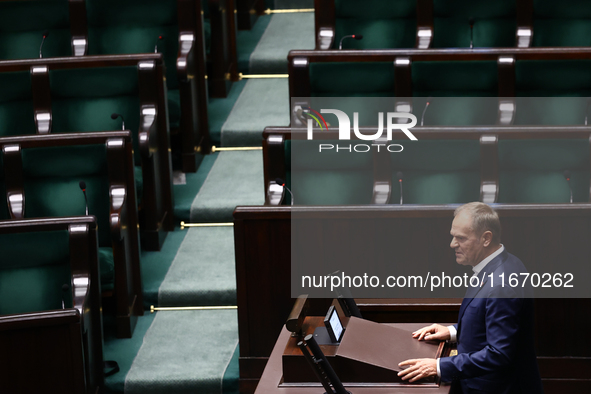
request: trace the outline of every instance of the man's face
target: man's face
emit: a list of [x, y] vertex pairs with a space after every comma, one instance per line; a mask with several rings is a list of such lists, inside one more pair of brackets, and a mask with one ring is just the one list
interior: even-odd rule
[[472, 219], [469, 214], [462, 212], [453, 219], [452, 226], [450, 233], [453, 237], [450, 245], [455, 251], [456, 260], [458, 264], [474, 266], [480, 262], [484, 257], [485, 246], [483, 237], [478, 236], [472, 229]]

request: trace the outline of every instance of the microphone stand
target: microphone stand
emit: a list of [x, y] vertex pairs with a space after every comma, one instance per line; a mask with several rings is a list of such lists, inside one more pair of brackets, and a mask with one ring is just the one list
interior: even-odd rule
[[326, 391], [326, 394], [352, 394], [346, 390], [339, 379], [312, 335], [311, 333], [310, 335], [306, 336], [303, 341], [298, 342], [297, 346], [300, 348], [306, 360], [313, 370], [315, 374]]

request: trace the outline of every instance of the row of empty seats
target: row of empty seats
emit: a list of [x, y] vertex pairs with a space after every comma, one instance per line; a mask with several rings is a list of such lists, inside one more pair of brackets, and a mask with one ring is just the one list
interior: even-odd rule
[[498, 0], [493, 2], [462, 0], [407, 0], [397, 1], [394, 7], [390, 0], [372, 0], [364, 2], [362, 7], [356, 0], [315, 0], [315, 20], [316, 50], [338, 49], [343, 38], [352, 35], [362, 36], [357, 40], [350, 38], [341, 44], [343, 49], [434, 48], [489, 47], [540, 47], [563, 46], [587, 46], [591, 44], [591, 20], [591, 9], [586, 2], [574, 0], [559, 3], [549, 0]]
[[[591, 174], [590, 145], [590, 132], [580, 128], [549, 128], [489, 127], [485, 128], [425, 128], [413, 130], [418, 141], [401, 140], [381, 141], [382, 147], [379, 152], [372, 142], [357, 139], [349, 141], [338, 140], [336, 130], [326, 133], [318, 132], [312, 141], [306, 140], [306, 129], [266, 128], [264, 135], [265, 182], [267, 204], [277, 204], [283, 192], [275, 186], [277, 178], [284, 179], [294, 194], [295, 205], [399, 204], [457, 204], [480, 200], [489, 203], [566, 203], [573, 202], [591, 202], [590, 187]], [[284, 198], [284, 203], [289, 205], [289, 198]]]

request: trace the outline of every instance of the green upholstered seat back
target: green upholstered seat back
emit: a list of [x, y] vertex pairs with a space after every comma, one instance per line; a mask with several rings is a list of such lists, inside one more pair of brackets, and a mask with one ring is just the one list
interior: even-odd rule
[[426, 98], [430, 96], [434, 98], [425, 114], [424, 125], [488, 125], [496, 123], [498, 108], [498, 103], [496, 99], [473, 100], [472, 97], [498, 97], [498, 74], [496, 61], [473, 61], [461, 62], [451, 61], [449, 62], [413, 62], [412, 68], [413, 97], [423, 97], [423, 99], [414, 99], [414, 112], [420, 114], [425, 105]]
[[434, 19], [433, 48], [470, 47], [470, 29], [469, 18], [474, 17], [473, 36], [473, 47], [514, 47], [516, 32], [516, 2], [512, 0], [434, 0]]
[[[318, 152], [318, 141], [311, 143], [307, 141], [294, 141], [288, 140], [285, 145], [286, 155], [286, 182], [294, 194], [295, 205], [336, 205], [367, 204], [371, 203], [373, 180], [373, 157], [371, 153], [349, 153], [341, 151], [337, 154], [333, 151]], [[350, 141], [321, 141], [322, 143], [348, 145]]]
[[77, 216], [85, 214], [85, 203], [84, 196], [79, 187], [79, 181], [85, 181], [88, 200], [89, 214], [96, 216], [99, 230], [99, 246], [110, 246], [111, 242], [109, 222], [109, 192], [107, 174], [106, 149], [105, 145], [92, 145], [65, 147], [37, 148], [23, 149], [22, 153], [25, 191], [25, 218], [42, 217]]
[[534, 0], [534, 30], [532, 46], [538, 47], [549, 46], [587, 46], [591, 45], [591, 2], [584, 0], [570, 0], [558, 2], [551, 0]]
[[137, 136], [139, 125], [139, 117], [140, 113], [139, 100], [138, 75], [137, 67], [107, 67], [97, 68], [59, 70], [50, 70], [50, 77], [53, 120], [52, 133], [119, 130], [121, 126], [121, 119], [111, 120], [111, 113], [120, 113], [124, 116], [126, 129], [131, 130], [134, 137], [135, 161], [139, 165], [140, 161]]
[[[89, 28], [89, 54], [118, 54], [153, 53], [158, 42], [158, 52], [162, 53], [166, 67], [167, 84], [169, 88], [175, 88], [179, 85], [176, 75], [176, 59], [178, 52], [178, 37], [177, 4], [176, 0], [128, 0], [124, 1], [114, 0], [86, 0]], [[158, 40], [158, 36], [162, 36], [162, 40]]]
[[390, 97], [394, 95], [394, 68], [392, 62], [357, 62], [353, 63], [339, 62], [332, 62], [330, 63], [311, 63], [309, 72], [312, 97]]
[[69, 16], [68, 0], [43, 0], [39, 1], [0, 1], [0, 60], [34, 58], [39, 58], [39, 49], [44, 31], [48, 31], [48, 35], [43, 46], [43, 57], [72, 56]]
[[0, 263], [0, 315], [13, 314], [58, 309], [62, 309], [62, 296], [66, 303], [66, 307], [72, 307], [71, 291], [64, 292], [61, 287], [66, 283], [71, 290], [71, 271], [69, 260], [69, 240], [67, 231], [55, 231], [51, 232], [41, 232], [10, 234], [0, 235], [0, 248], [2, 255]]
[[[583, 124], [587, 104], [586, 99], [565, 99], [565, 97], [578, 97], [585, 98], [591, 96], [591, 60], [564, 61], [560, 60], [538, 60], [534, 61], [516, 61], [516, 95], [520, 97], [536, 97], [532, 100], [518, 100], [515, 124], [537, 124], [556, 125]], [[549, 99], [553, 97], [557, 99]]]
[[30, 72], [25, 71], [23, 72], [12, 72], [0, 73], [0, 136], [22, 135], [35, 134], [34, 112], [33, 107]]
[[397, 177], [399, 171], [403, 173], [403, 186], [404, 204], [437, 204], [464, 203], [480, 200], [480, 149], [478, 140], [426, 140], [412, 141], [404, 140], [394, 141], [390, 143], [403, 145], [404, 149], [400, 152], [391, 154], [392, 190], [391, 203], [397, 203], [400, 198], [400, 184]]
[[578, 140], [499, 140], [499, 192], [498, 201], [502, 203], [568, 203], [570, 198], [569, 188], [564, 176], [564, 170], [570, 171], [574, 202], [589, 202], [590, 173], [589, 144], [588, 138]]
[[344, 36], [354, 34], [363, 35], [363, 40], [346, 39], [343, 43], [343, 49], [413, 48], [415, 44], [417, 23], [416, 22], [416, 0], [370, 0], [361, 2], [353, 0], [335, 0], [335, 37], [334, 48], [338, 48], [340, 40]]

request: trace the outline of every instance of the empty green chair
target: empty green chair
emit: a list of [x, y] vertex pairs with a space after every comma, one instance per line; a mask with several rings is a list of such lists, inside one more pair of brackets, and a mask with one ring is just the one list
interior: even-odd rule
[[44, 36], [46, 36], [42, 50], [43, 57], [49, 57], [72, 56], [69, 8], [69, 0], [36, 0], [34, 1], [0, 1], [0, 60], [35, 58], [40, 58], [40, 47]]
[[53, 390], [61, 392], [95, 393], [104, 385], [102, 337], [101, 306], [97, 261], [96, 221], [91, 217], [69, 217], [71, 218], [0, 221], [0, 249], [2, 253], [0, 264], [0, 344], [2, 351], [0, 366], [3, 372], [2, 387], [7, 392], [40, 392], [46, 390], [49, 381]]
[[516, 16], [516, 0], [497, 0], [492, 2], [485, 0], [433, 0], [433, 22], [434, 26], [432, 48], [443, 48], [470, 47], [471, 33], [470, 25], [473, 25], [473, 47], [515, 47], [517, 27]]
[[[570, 203], [570, 190], [572, 189], [573, 202], [590, 202], [590, 153], [589, 139], [557, 140], [500, 140], [498, 144], [499, 166], [499, 188], [498, 203]], [[568, 182], [565, 175], [569, 177]]]
[[533, 39], [532, 46], [537, 47], [554, 47], [587, 46], [591, 46], [591, 5], [588, 1], [582, 0], [569, 0], [558, 2], [550, 0], [533, 0]]

